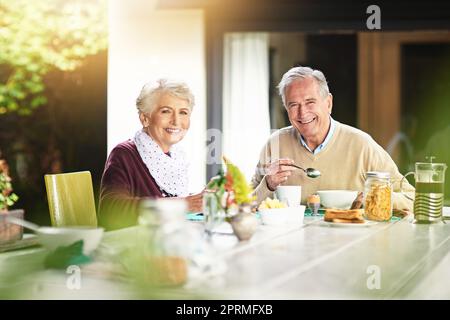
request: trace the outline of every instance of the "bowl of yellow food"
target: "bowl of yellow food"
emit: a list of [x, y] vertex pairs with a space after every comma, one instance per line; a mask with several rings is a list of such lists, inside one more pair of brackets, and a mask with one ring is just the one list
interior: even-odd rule
[[279, 226], [284, 226], [288, 225], [293, 226], [299, 226], [303, 224], [305, 208], [307, 208], [303, 205], [288, 207], [283, 203], [276, 199], [268, 198], [262, 202], [258, 208], [258, 211], [260, 215], [262, 224], [264, 225]]

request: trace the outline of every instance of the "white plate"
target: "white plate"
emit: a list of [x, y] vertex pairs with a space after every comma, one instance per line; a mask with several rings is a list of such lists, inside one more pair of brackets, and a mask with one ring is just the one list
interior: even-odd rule
[[379, 222], [366, 220], [364, 223], [342, 223], [332, 222], [322, 221], [322, 224], [325, 225], [332, 227], [357, 227], [355, 228], [362, 227], [369, 227], [378, 224], [378, 223]]

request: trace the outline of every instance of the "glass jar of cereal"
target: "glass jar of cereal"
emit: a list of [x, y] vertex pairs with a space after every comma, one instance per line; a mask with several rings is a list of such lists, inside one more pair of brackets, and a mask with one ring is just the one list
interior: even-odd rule
[[389, 221], [392, 216], [392, 185], [390, 179], [390, 174], [387, 172], [382, 172], [372, 171], [366, 173], [366, 177], [364, 195], [364, 215], [366, 219], [378, 221]]

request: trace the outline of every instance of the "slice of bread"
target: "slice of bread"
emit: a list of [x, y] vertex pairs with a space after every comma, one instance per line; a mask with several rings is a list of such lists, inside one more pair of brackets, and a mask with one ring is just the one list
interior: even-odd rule
[[341, 219], [333, 218], [335, 219], [324, 218], [324, 221], [338, 223], [364, 223], [364, 220], [356, 219]]
[[325, 211], [324, 220], [326, 221], [334, 219], [356, 220], [364, 221], [363, 216], [364, 209], [351, 209], [347, 210], [339, 209], [326, 209]]

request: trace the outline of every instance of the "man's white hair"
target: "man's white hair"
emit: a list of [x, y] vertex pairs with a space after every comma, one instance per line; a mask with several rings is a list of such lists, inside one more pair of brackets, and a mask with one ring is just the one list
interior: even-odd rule
[[278, 86], [280, 97], [281, 95], [284, 106], [286, 107], [286, 100], [285, 96], [287, 87], [294, 81], [301, 80], [309, 77], [315, 79], [319, 86], [319, 92], [321, 96], [325, 98], [330, 94], [327, 82], [325, 77], [323, 73], [319, 70], [315, 70], [309, 67], [293, 67], [284, 74]]

